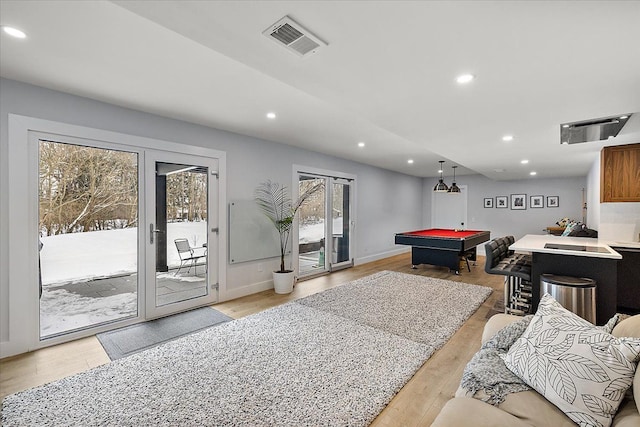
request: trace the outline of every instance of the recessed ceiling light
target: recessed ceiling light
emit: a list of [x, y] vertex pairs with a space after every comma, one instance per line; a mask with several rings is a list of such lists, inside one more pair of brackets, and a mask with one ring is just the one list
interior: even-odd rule
[[358, 145], [358, 147], [363, 148], [361, 147], [365, 147], [365, 143], [363, 142], [359, 142]]
[[26, 38], [26, 34], [22, 31], [12, 27], [7, 26], [3, 26], [2, 28], [5, 33], [13, 37], [22, 39]]
[[408, 159], [407, 162], [409, 164], [413, 164], [414, 162], [414, 160], [412, 159]]
[[457, 83], [461, 84], [465, 84], [470, 83], [473, 79], [474, 81], [475, 76], [471, 74], [462, 74], [456, 78]]
[[563, 124], [562, 127], [564, 128], [568, 128], [571, 126], [568, 124]]
[[273, 112], [268, 112], [266, 115], [266, 117], [270, 119], [274, 119], [276, 118], [276, 114]]
[[502, 140], [506, 142], [512, 141], [514, 139], [513, 135], [506, 135], [502, 137]]
[[624, 115], [619, 118], [623, 120], [628, 118], [628, 116], [626, 115]]
[[533, 171], [532, 172], [531, 170], [530, 175], [533, 176], [537, 175], [537, 172]]
[[525, 159], [524, 159], [519, 163], [524, 164], [528, 164], [529, 162], [529, 160]]

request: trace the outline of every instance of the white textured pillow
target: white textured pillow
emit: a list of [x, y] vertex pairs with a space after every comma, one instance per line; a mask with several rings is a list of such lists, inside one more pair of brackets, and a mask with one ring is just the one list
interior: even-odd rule
[[627, 389], [631, 386], [637, 363], [640, 358], [640, 339], [630, 338], [616, 338], [564, 308], [546, 293], [541, 299], [536, 314], [523, 334], [502, 358], [509, 369], [561, 410], [579, 426], [609, 426]]

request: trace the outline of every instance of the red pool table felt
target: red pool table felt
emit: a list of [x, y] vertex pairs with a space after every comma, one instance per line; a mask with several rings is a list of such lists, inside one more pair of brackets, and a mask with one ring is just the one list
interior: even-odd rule
[[430, 237], [450, 239], [463, 239], [474, 235], [482, 231], [476, 230], [464, 230], [444, 229], [436, 229], [431, 229], [419, 230], [405, 233], [401, 233], [405, 235], [410, 235], [424, 237]]

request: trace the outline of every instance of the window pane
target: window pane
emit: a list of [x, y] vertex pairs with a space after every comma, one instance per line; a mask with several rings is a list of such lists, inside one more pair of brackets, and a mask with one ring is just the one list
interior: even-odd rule
[[126, 318], [137, 316], [138, 258], [138, 154], [134, 153], [42, 140], [39, 144], [39, 169], [40, 295], [40, 337], [45, 338]]

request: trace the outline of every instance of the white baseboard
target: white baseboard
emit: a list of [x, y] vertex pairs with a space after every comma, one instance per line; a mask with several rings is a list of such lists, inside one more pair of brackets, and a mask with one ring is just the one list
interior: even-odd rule
[[402, 247], [404, 248], [395, 249], [391, 251], [384, 252], [364, 257], [354, 259], [354, 265], [358, 265], [367, 263], [375, 261], [397, 255], [412, 251], [410, 247]]
[[226, 292], [220, 294], [219, 298], [219, 302], [227, 301], [253, 294], [269, 289], [273, 289], [273, 280], [267, 280], [265, 281], [259, 282], [247, 285], [242, 287], [231, 289], [227, 289]]

